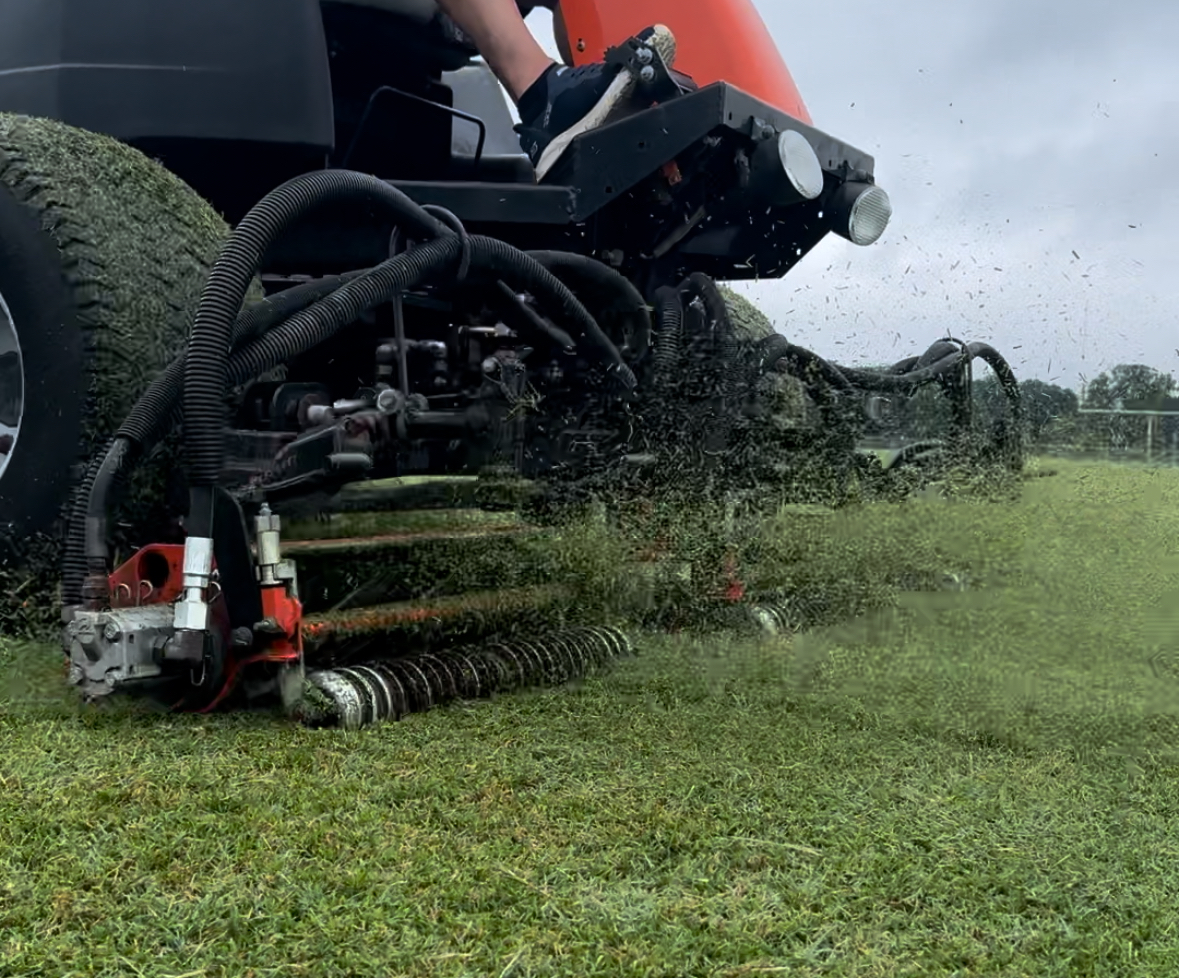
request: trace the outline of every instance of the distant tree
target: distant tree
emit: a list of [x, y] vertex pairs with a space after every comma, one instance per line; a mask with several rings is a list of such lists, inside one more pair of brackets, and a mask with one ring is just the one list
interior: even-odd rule
[[[1087, 386], [1083, 407], [1093, 409], [1161, 410], [1170, 394], [1176, 390], [1176, 380], [1172, 375], [1141, 364], [1119, 364], [1107, 373], [1100, 374]], [[1147, 426], [1143, 416], [1089, 415], [1083, 427], [1088, 442], [1122, 448], [1143, 443]], [[1156, 425], [1156, 439], [1161, 433]]]
[[1127, 402], [1150, 403], [1155, 402], [1160, 403], [1176, 389], [1176, 380], [1172, 375], [1141, 364], [1118, 364], [1110, 372], [1101, 374], [1087, 387], [1084, 406], [1088, 408], [1111, 408], [1122, 406]]
[[[1030, 441], [1041, 442], [1059, 437], [1063, 422], [1076, 417], [1080, 400], [1074, 391], [1036, 379], [1025, 379], [1019, 384], [1026, 436]], [[1011, 408], [1006, 394], [995, 375], [989, 371], [986, 376], [973, 382], [974, 419], [981, 430], [992, 431], [1009, 420]]]
[[1038, 443], [1044, 441], [1051, 426], [1057, 437], [1062, 429], [1062, 422], [1075, 420], [1080, 403], [1077, 394], [1071, 390], [1036, 379], [1028, 379], [1020, 383], [1021, 398], [1027, 433], [1031, 440]]

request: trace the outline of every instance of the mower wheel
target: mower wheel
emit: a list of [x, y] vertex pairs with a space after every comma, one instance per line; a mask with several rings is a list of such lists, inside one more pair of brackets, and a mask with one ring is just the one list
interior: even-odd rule
[[228, 234], [228, 227], [192, 189], [156, 162], [116, 140], [49, 120], [0, 113], [0, 558], [19, 563], [31, 540], [59, 535], [66, 505], [88, 457], [115, 431], [152, 379], [182, 348], [209, 268]]

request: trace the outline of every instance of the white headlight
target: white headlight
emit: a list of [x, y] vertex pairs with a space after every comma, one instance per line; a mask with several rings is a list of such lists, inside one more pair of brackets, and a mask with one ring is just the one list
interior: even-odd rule
[[848, 225], [850, 239], [858, 245], [870, 245], [879, 239], [887, 227], [892, 215], [892, 207], [890, 199], [885, 191], [878, 187], [873, 186], [859, 195], [851, 209]]
[[864, 246], [873, 244], [880, 238], [890, 222], [892, 211], [891, 199], [883, 189], [871, 184], [855, 182], [844, 184], [836, 193], [829, 209], [833, 229], [837, 234], [858, 245]]
[[755, 149], [751, 162], [751, 188], [758, 197], [774, 206], [786, 206], [817, 198], [824, 188], [824, 176], [818, 156], [805, 136], [793, 130], [785, 130], [773, 137], [762, 140]]
[[821, 193], [824, 185], [822, 168], [818, 156], [807, 139], [801, 134], [792, 130], [785, 130], [778, 136], [777, 147], [780, 164], [785, 176], [800, 198], [806, 200], [816, 199]]

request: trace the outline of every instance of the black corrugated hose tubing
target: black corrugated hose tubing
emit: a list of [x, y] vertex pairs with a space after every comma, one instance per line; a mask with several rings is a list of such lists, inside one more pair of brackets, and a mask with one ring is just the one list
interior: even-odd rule
[[907, 358], [885, 371], [837, 366], [814, 353], [791, 343], [783, 336], [776, 334], [762, 341], [761, 356], [764, 367], [768, 369], [780, 359], [789, 359], [791, 368], [798, 369], [813, 365], [825, 381], [841, 390], [885, 393], [908, 390], [932, 381], [959, 365], [965, 357], [982, 359], [992, 367], [1014, 410], [1018, 410], [1020, 396], [1017, 382], [1005, 359], [990, 345], [978, 342], [967, 344], [964, 351], [944, 341], [936, 343], [920, 357]]
[[716, 386], [715, 392], [719, 397], [720, 405], [711, 418], [710, 425], [713, 435], [721, 445], [728, 447], [732, 438], [738, 398], [744, 393], [740, 345], [729, 314], [728, 305], [712, 278], [698, 271], [688, 276], [680, 285], [681, 295], [697, 297], [701, 300], [710, 332], [706, 355], [713, 368]]
[[907, 373], [917, 365], [921, 358], [917, 356], [912, 356], [894, 364], [883, 372], [895, 375]]
[[[903, 374], [897, 375], [862, 369], [841, 367], [841, 371], [859, 389], [868, 392], [884, 392], [906, 391], [930, 382], [960, 366], [965, 358], [962, 350], [955, 349], [926, 366], [916, 367]], [[969, 344], [965, 357], [973, 357], [977, 355], [975, 349], [980, 344]]]
[[764, 369], [771, 369], [779, 360], [786, 359], [793, 374], [800, 375], [804, 382], [810, 380], [811, 371], [830, 386], [844, 392], [853, 392], [855, 388], [843, 370], [809, 350], [791, 343], [784, 335], [774, 334], [761, 341], [759, 351]]
[[[233, 355], [228, 373], [233, 384], [261, 374], [330, 339], [337, 331], [369, 310], [390, 301], [392, 297], [419, 284], [430, 274], [460, 257], [463, 249], [458, 237], [452, 235], [386, 261], [361, 278], [342, 287], [322, 301], [291, 318]], [[595, 321], [567, 287], [534, 260], [498, 239], [474, 235], [469, 237], [471, 267], [504, 278], [537, 296], [543, 305], [547, 300], [564, 306], [571, 318], [583, 325]], [[620, 364], [633, 381], [633, 376], [611, 343], [613, 365]]]
[[[961, 350], [945, 339], [934, 343], [922, 356], [906, 358], [884, 371], [839, 367], [775, 334], [763, 341], [761, 352], [763, 367], [767, 369], [781, 359], [787, 359], [793, 372], [812, 365], [827, 383], [842, 390], [883, 393], [912, 390], [956, 369], [966, 360], [981, 359], [991, 367], [1010, 405], [1012, 422], [1010, 438], [1017, 438], [1022, 427], [1023, 409], [1019, 384], [1006, 360], [989, 344], [978, 342], [964, 344]], [[1018, 467], [1019, 461], [1016, 442], [1005, 446], [1010, 450], [1014, 466]]]
[[738, 359], [740, 348], [728, 311], [728, 306], [714, 280], [702, 272], [690, 274], [681, 285], [681, 290], [693, 292], [701, 298], [709, 321], [714, 328], [712, 354], [717, 360], [720, 370], [721, 395], [727, 400], [735, 395], [740, 383]]
[[680, 286], [681, 290], [692, 290], [702, 299], [707, 314], [710, 321], [716, 324], [717, 328], [723, 330], [731, 328], [727, 304], [714, 281], [707, 275], [697, 272], [688, 276]]
[[[458, 261], [464, 249], [458, 235], [448, 235], [382, 262], [365, 275], [343, 286], [316, 304], [303, 310], [234, 353], [224, 364], [228, 383], [235, 385], [262, 374], [319, 345], [369, 310], [391, 300], [393, 296], [418, 284], [431, 273]], [[471, 238], [472, 258], [478, 264], [478, 238]], [[224, 456], [224, 447], [221, 443], [216, 461], [220, 472]]]
[[187, 353], [183, 397], [192, 498], [188, 532], [196, 536], [209, 536], [212, 522], [212, 488], [217, 482], [223, 450], [224, 396], [232, 326], [264, 255], [278, 236], [315, 208], [345, 199], [368, 199], [377, 209], [390, 215], [408, 237], [425, 242], [453, 233], [401, 192], [374, 176], [342, 170], [325, 170], [298, 176], [266, 195], [233, 230], [206, 283], [196, 316]]
[[[88, 532], [92, 543], [95, 539], [107, 540], [106, 519], [114, 503], [113, 493], [122, 469], [148, 454], [182, 417], [182, 394], [186, 354], [177, 356], [141, 397], [114, 437], [129, 443], [118, 451], [118, 463], [113, 470], [104, 465], [114, 446], [113, 440], [92, 460], [71, 506], [63, 565], [63, 598], [66, 608], [81, 601], [81, 587], [87, 571]], [[249, 341], [325, 296], [352, 279], [366, 273], [358, 271], [323, 278], [297, 285], [250, 306], [235, 319], [232, 331], [233, 347]], [[88, 519], [101, 519], [101, 527], [89, 527]]]
[[68, 519], [66, 546], [62, 566], [62, 588], [63, 606], [67, 609], [80, 603], [83, 582], [87, 572], [86, 547], [86, 520], [92, 490], [97, 476], [114, 446], [114, 439], [109, 439], [101, 451], [91, 458], [82, 482], [72, 500]]
[[[362, 314], [461, 254], [463, 247], [458, 235], [451, 234], [388, 261], [338, 287], [310, 307], [299, 310], [280, 325], [266, 331], [250, 344], [222, 361], [225, 384], [218, 402], [223, 402], [225, 389], [250, 380], [329, 339], [337, 330]], [[117, 436], [94, 480], [88, 499], [83, 548], [87, 572], [97, 575], [99, 566], [107, 561], [106, 522], [116, 477], [121, 474], [124, 462], [132, 458], [130, 437]], [[157, 433], [162, 421], [151, 413], [168, 407], [167, 397], [159, 397], [143, 407], [141, 430]], [[240, 330], [244, 339], [266, 324], [274, 326], [271, 316], [261, 312], [247, 320]], [[81, 582], [74, 576], [68, 591], [62, 588], [68, 606], [81, 598]], [[223, 467], [224, 443], [219, 442], [214, 460], [219, 473]], [[267, 311], [275, 314], [298, 305], [291, 303]], [[205, 489], [211, 505], [212, 488]], [[186, 422], [186, 441], [192, 434]], [[211, 514], [206, 532], [212, 533]], [[193, 486], [194, 497], [203, 490]], [[310, 301], [310, 290], [303, 295]], [[172, 421], [170, 412], [164, 418]]]
[[654, 297], [656, 305], [658, 324], [654, 357], [655, 361], [655, 383], [661, 388], [666, 388], [670, 384], [678, 369], [681, 351], [684, 314], [684, 306], [679, 290], [668, 285], [657, 290]]
[[[143, 451], [150, 451], [158, 439], [166, 435], [183, 415], [182, 397], [187, 353], [181, 353], [151, 385], [137, 403], [117, 434], [139, 443]], [[365, 270], [325, 277], [297, 285], [253, 304], [237, 317], [231, 330], [230, 349], [234, 350], [262, 335], [273, 327], [329, 295], [345, 284], [369, 272]]]
[[961, 356], [963, 349], [963, 345], [942, 338], [932, 344], [918, 359], [913, 369], [924, 367], [939, 362], [944, 358], [956, 353]]
[[634, 373], [626, 363], [619, 349], [606, 335], [592, 315], [564, 282], [546, 268], [538, 260], [498, 239], [480, 236], [470, 236], [471, 243], [480, 242], [481, 258], [471, 257], [474, 265], [501, 277], [514, 279], [540, 300], [542, 305], [556, 305], [562, 314], [577, 324], [579, 334], [596, 349], [607, 364], [610, 376], [629, 392], [638, 385]]
[[647, 352], [651, 345], [652, 322], [649, 308], [642, 295], [631, 281], [615, 269], [587, 256], [572, 252], [552, 251], [528, 251], [527, 255], [537, 261], [578, 293], [585, 289], [613, 301], [606, 307], [616, 310], [633, 323], [633, 344], [629, 351], [631, 363], [638, 362]]
[[[511, 279], [540, 298], [560, 305], [585, 328], [586, 324], [598, 325], [566, 286], [534, 260], [502, 241], [471, 235], [465, 242], [459, 235], [449, 235], [396, 257], [338, 287], [308, 309], [304, 308], [232, 355], [224, 365], [226, 388], [245, 382], [329, 340], [339, 329], [420, 282], [432, 272], [467, 254], [474, 266]], [[124, 461], [131, 457], [132, 439], [125, 437], [118, 438], [108, 455], [117, 454], [115, 466], [97, 469], [85, 512], [109, 512], [109, 490]], [[152, 400], [143, 406], [137, 428], [142, 433], [158, 432], [158, 415], [167, 405], [163, 383]], [[85, 532], [80, 550], [95, 564], [106, 559], [105, 519], [100, 532]], [[87, 561], [71, 561], [70, 585], [66, 591], [67, 605], [78, 601]], [[620, 377], [634, 385], [633, 375], [612, 343], [602, 334], [607, 349], [603, 351]], [[273, 324], [274, 315], [241, 316], [243, 323], [235, 332], [244, 337], [259, 332], [259, 324]], [[218, 444], [215, 462], [220, 473], [224, 457], [224, 444]], [[74, 523], [81, 533], [81, 520]], [[88, 516], [85, 526], [94, 526]]]
[[[105, 576], [107, 572], [107, 544], [105, 500], [109, 490], [101, 495], [93, 491], [90, 495], [85, 522], [85, 544], [88, 573]], [[125, 462], [133, 450], [133, 444], [126, 438], [116, 437], [113, 442], [95, 476], [95, 486], [114, 487], [126, 472]]]

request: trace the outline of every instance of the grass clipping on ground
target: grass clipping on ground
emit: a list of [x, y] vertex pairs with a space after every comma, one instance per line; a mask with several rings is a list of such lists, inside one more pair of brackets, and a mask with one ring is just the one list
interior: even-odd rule
[[788, 519], [780, 543], [821, 576], [918, 565], [956, 575], [955, 588], [905, 596], [856, 620], [760, 644], [725, 633], [640, 638], [637, 659], [573, 687], [461, 705], [348, 734], [298, 729], [271, 715], [149, 717], [83, 712], [63, 693], [55, 660], [4, 646], [0, 742], [0, 975], [475, 975], [744, 976], [760, 974], [1125, 976], [1179, 974], [1175, 851], [1179, 724], [1179, 471], [1059, 464], [1059, 476], [1029, 481], [1019, 504], [929, 498]]

